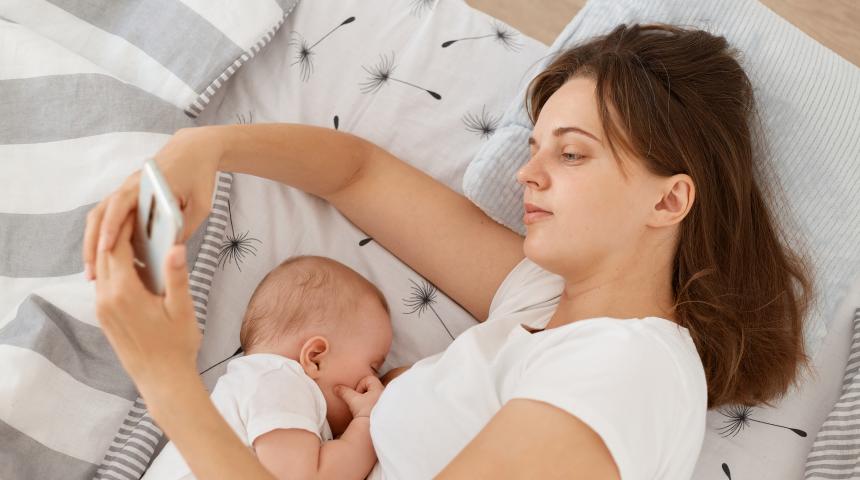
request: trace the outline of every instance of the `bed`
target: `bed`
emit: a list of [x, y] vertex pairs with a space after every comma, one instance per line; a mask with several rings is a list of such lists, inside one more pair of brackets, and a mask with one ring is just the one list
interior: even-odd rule
[[[165, 441], [99, 332], [92, 305], [93, 290], [82, 278], [79, 252], [82, 220], [89, 206], [114, 188], [178, 128], [204, 124], [299, 122], [347, 131], [373, 141], [462, 193], [468, 168], [502, 135], [524, 85], [548, 53], [546, 45], [459, 0], [320, 0], [299, 2], [255, 0], [256, 14], [219, 2], [161, 1], [160, 6], [183, 4], [242, 48], [225, 56], [206, 54], [211, 63], [198, 78], [173, 72], [156, 79], [150, 64], [181, 53], [196, 62], [213, 43], [185, 40], [160, 53], [128, 34], [123, 39], [149, 55], [115, 62], [114, 51], [93, 48], [101, 33], [121, 24], [134, 32], [143, 14], [163, 18], [156, 11], [118, 10], [119, 23], [99, 24], [97, 12], [76, 10], [78, 2], [0, 2], [0, 168], [8, 188], [0, 194], [0, 393], [0, 478], [138, 478]], [[438, 352], [475, 321], [465, 311], [318, 198], [253, 176], [220, 174], [210, 217], [194, 236], [189, 250], [192, 290], [198, 321], [206, 333], [198, 364], [210, 389], [237, 348], [239, 323], [248, 298], [261, 277], [282, 259], [295, 254], [322, 254], [346, 263], [379, 285], [391, 306], [396, 339], [383, 371]], [[814, 374], [773, 408], [733, 408], [709, 412], [707, 434], [695, 479], [851, 478], [856, 475], [860, 425], [845, 414], [857, 411], [853, 387], [859, 386], [860, 339], [860, 282], [852, 280], [829, 293], [825, 326], [815, 347]], [[684, 2], [655, 2], [657, 11], [636, 9], [641, 2], [592, 1], [578, 16], [580, 24], [600, 17], [606, 22], [666, 13]], [[64, 11], [94, 26], [75, 36], [51, 26]], [[104, 82], [64, 85], [56, 80], [71, 73]], [[843, 103], [860, 102], [856, 83]], [[164, 31], [178, 30], [165, 13]], [[856, 142], [842, 154], [860, 156]], [[242, 21], [231, 23], [227, 10]], [[99, 131], [83, 129], [108, 124]]]

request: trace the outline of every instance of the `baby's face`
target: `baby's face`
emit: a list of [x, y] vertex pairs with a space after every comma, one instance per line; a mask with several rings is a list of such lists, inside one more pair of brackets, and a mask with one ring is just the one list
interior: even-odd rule
[[327, 417], [333, 433], [339, 436], [350, 422], [352, 417], [345, 402], [333, 392], [336, 385], [345, 385], [355, 389], [360, 380], [369, 375], [377, 375], [389, 351], [393, 336], [390, 318], [380, 301], [372, 296], [366, 296], [358, 304], [350, 320], [354, 322], [353, 331], [346, 334], [333, 336], [330, 340], [330, 350], [324, 369], [320, 371], [317, 381], [326, 399], [328, 410]]

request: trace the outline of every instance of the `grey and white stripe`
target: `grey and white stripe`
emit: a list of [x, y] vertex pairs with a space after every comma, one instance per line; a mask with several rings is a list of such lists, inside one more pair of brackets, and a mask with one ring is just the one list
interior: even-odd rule
[[212, 97], [219, 88], [245, 63], [252, 58], [264, 47], [269, 43], [274, 35], [280, 28], [289, 14], [297, 6], [298, 1], [279, 0], [284, 12], [283, 17], [254, 44], [248, 50], [244, 52], [234, 61], [216, 78], [200, 92], [199, 96], [192, 102], [186, 110], [186, 114], [193, 118], [197, 117], [209, 103]]
[[832, 479], [853, 479], [860, 478], [860, 308], [856, 308], [854, 315], [854, 324], [852, 344], [844, 376], [841, 396], [819, 431], [806, 462], [805, 480]]
[[[298, 0], [255, 0], [233, 7], [229, 1], [167, 0], [116, 2], [109, 0], [36, 0], [0, 3], [0, 36], [11, 48], [0, 49], [0, 177], [5, 188], [0, 188], [0, 343], [0, 378], [14, 381], [0, 381], [0, 479], [13, 480], [36, 478], [139, 478], [165, 439], [148, 414], [131, 380], [126, 375], [96, 324], [93, 286], [82, 279], [81, 244], [86, 215], [94, 203], [112, 191], [147, 158], [152, 157], [177, 129], [196, 125], [189, 117], [191, 103], [201, 97], [199, 111], [237, 68], [266, 45]], [[212, 215], [188, 242], [191, 290], [198, 325], [204, 328], [210, 288], [227, 219], [227, 208], [232, 176], [219, 174]]]
[[[179, 109], [139, 88], [104, 74], [92, 73], [52, 75], [29, 78], [0, 80], [0, 108], [4, 114], [0, 118], [0, 144], [26, 144], [57, 141], [114, 132], [141, 132], [171, 134], [181, 128], [193, 126], [192, 122]], [[80, 108], [84, 104], [91, 108]]]
[[[154, 456], [166, 443], [162, 431], [156, 425], [147, 411], [142, 398], [137, 398], [112, 442], [95, 476], [95, 480], [137, 480], [142, 476]], [[227, 204], [232, 187], [233, 175], [226, 173], [219, 173], [216, 185], [216, 198], [206, 224], [202, 242], [192, 268], [189, 279], [196, 319], [201, 330], [205, 328], [208, 298], [217, 265], [218, 252], [226, 230]]]

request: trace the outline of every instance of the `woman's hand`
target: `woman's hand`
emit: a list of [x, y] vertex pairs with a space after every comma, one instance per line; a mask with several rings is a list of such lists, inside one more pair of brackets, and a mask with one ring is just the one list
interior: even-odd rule
[[177, 382], [184, 382], [189, 376], [196, 377], [196, 358], [202, 337], [195, 319], [192, 300], [189, 291], [184, 246], [173, 246], [164, 265], [166, 293], [164, 297], [153, 295], [142, 283], [133, 265], [131, 239], [134, 215], [127, 215], [121, 223], [114, 250], [99, 250], [96, 259], [96, 311], [104, 333], [116, 352], [123, 366], [134, 380], [144, 398], [159, 397], [157, 389], [174, 389]]
[[[187, 240], [209, 213], [216, 174], [223, 149], [219, 135], [216, 131], [217, 127], [201, 127], [179, 130], [157, 154], [155, 160], [176, 198], [184, 217], [184, 227], [180, 241]], [[92, 209], [88, 214], [83, 245], [83, 255], [86, 277], [91, 280], [98, 274], [95, 268], [97, 251], [111, 250], [116, 242], [121, 226], [128, 215], [136, 211], [138, 200], [140, 173], [137, 172], [126, 179], [122, 186]]]

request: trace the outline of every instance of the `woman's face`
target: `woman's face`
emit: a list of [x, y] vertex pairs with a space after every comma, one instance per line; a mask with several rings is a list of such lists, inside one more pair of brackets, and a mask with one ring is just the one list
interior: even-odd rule
[[589, 275], [602, 268], [620, 268], [641, 242], [650, 213], [661, 197], [661, 178], [650, 173], [637, 161], [623, 157], [626, 179], [607, 143], [598, 114], [594, 80], [584, 77], [575, 77], [567, 82], [548, 99], [540, 113], [530, 139], [531, 159], [517, 174], [517, 181], [524, 185], [524, 220], [527, 231], [524, 247], [525, 255], [544, 268], [567, 278], [571, 275]]

